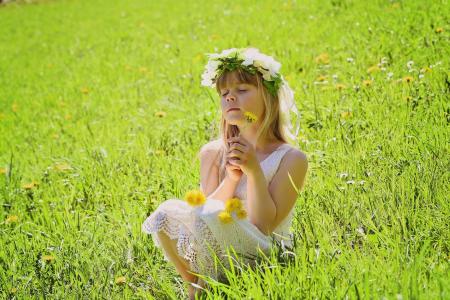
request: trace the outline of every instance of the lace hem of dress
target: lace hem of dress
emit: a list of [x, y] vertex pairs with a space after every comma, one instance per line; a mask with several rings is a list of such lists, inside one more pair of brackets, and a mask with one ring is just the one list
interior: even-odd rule
[[[226, 267], [228, 264], [226, 260], [221, 259], [225, 256], [219, 244], [204, 221], [197, 217], [193, 218], [192, 229], [183, 224], [163, 211], [156, 212], [145, 221], [142, 227], [145, 232], [151, 234], [155, 245], [161, 249], [161, 244], [157, 236], [158, 232], [162, 231], [172, 240], [177, 240], [177, 254], [185, 259], [189, 264], [190, 271], [195, 273], [209, 276], [216, 280], [222, 280], [224, 275], [215, 262], [215, 254], [221, 261], [222, 265]], [[168, 261], [167, 255], [163, 251], [165, 259]]]

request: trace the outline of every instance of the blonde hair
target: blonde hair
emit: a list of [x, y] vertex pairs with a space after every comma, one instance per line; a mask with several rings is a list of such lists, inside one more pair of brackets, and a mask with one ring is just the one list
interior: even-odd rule
[[[257, 72], [255, 75], [251, 74], [239, 68], [232, 71], [226, 71], [216, 80], [216, 90], [220, 95], [220, 89], [226, 85], [234, 76], [240, 83], [250, 84], [257, 87], [258, 93], [262, 98], [264, 105], [264, 111], [261, 125], [256, 132], [257, 140], [262, 137], [266, 137], [287, 143], [288, 143], [288, 140], [281, 128], [280, 113], [280, 105], [278, 96], [274, 96], [269, 93], [263, 82], [262, 75]], [[220, 158], [219, 167], [219, 183], [225, 178], [226, 153], [226, 147], [227, 139], [233, 136], [237, 136], [239, 133], [239, 128], [235, 125], [228, 124], [222, 113], [221, 117], [219, 133], [218, 139], [222, 141], [222, 146], [217, 157]]]

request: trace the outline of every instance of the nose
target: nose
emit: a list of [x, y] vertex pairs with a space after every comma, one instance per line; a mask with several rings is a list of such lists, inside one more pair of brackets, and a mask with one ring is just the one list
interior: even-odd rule
[[229, 94], [228, 96], [227, 94], [226, 101], [229, 102], [230, 100], [235, 101], [235, 97]]

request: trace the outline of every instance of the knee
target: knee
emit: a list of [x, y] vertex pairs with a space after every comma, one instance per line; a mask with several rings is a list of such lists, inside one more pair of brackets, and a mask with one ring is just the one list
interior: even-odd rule
[[168, 237], [163, 231], [158, 231], [156, 234], [159, 240], [165, 241]]
[[184, 271], [180, 274], [183, 279], [184, 280], [189, 283], [197, 283], [198, 279], [198, 276], [194, 275], [195, 274], [190, 273], [188, 269], [184, 269]]

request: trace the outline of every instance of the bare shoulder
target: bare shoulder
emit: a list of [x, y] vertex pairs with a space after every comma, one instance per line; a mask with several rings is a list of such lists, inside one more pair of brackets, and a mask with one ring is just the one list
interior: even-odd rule
[[291, 145], [287, 146], [290, 148], [287, 152], [283, 158], [284, 162], [288, 164], [295, 163], [293, 164], [297, 165], [307, 166], [308, 161], [307, 156], [306, 154], [297, 148]]
[[221, 148], [223, 143], [221, 139], [217, 139], [212, 141], [211, 141], [203, 145], [200, 150], [201, 153], [212, 151], [215, 152], [219, 151]]
[[[308, 162], [307, 155], [296, 147], [289, 145], [289, 149], [283, 157], [281, 161], [272, 184], [281, 186], [285, 183], [281, 184], [281, 183], [287, 180], [289, 183], [291, 179], [301, 188], [303, 186], [306, 175], [308, 168]], [[291, 178], [290, 180], [289, 175]]]
[[212, 164], [216, 166], [218, 166], [219, 162], [218, 161], [219, 153], [221, 149], [223, 144], [222, 140], [218, 139], [209, 142], [203, 145], [200, 150], [198, 154], [198, 156], [202, 164], [208, 165]]

